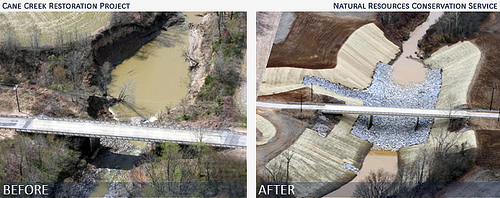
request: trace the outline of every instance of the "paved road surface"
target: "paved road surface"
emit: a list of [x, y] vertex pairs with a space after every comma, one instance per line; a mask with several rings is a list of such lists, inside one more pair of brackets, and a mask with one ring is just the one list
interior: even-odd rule
[[224, 147], [246, 147], [246, 135], [241, 133], [237, 133], [229, 131], [208, 131], [200, 132], [200, 130], [194, 129], [161, 128], [156, 127], [136, 126], [106, 122], [97, 122], [88, 120], [84, 121], [61, 119], [57, 120], [30, 118], [6, 117], [0, 116], [0, 128], [9, 129], [15, 129], [22, 132], [40, 133], [44, 133], [64, 135], [90, 137], [102, 137], [148, 141], [157, 142], [169, 141], [188, 144], [198, 142], [201, 138], [204, 143], [215, 146]]
[[[302, 105], [303, 110], [319, 110], [325, 113], [348, 114], [382, 115], [403, 116], [425, 117], [444, 118], [469, 118], [473, 117], [480, 118], [491, 118], [498, 119], [500, 115], [498, 112], [490, 111], [457, 110], [431, 109], [398, 108], [386, 107], [357, 106], [356, 106], [348, 105], [324, 104], [326, 105]], [[301, 109], [301, 104], [280, 104], [276, 103], [256, 102], [256, 105], [262, 107], [285, 109]]]

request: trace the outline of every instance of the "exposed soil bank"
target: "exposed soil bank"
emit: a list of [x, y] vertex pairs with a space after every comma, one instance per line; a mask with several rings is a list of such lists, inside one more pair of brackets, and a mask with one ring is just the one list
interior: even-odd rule
[[[116, 65], [135, 54], [142, 46], [153, 39], [161, 33], [162, 27], [171, 25], [178, 22], [177, 13], [171, 12], [167, 12], [165, 13], [151, 13], [154, 17], [129, 16], [136, 20], [126, 21], [122, 21], [116, 22], [109, 28], [97, 35], [95, 37], [92, 42], [92, 46], [95, 63], [97, 65], [102, 65], [106, 62]], [[130, 15], [136, 15], [136, 13], [130, 13]]]
[[[189, 63], [183, 55], [187, 50], [189, 45], [187, 28], [189, 23], [199, 21], [203, 18], [195, 16], [195, 13], [185, 13], [188, 14], [183, 24], [175, 25], [168, 28], [168, 30], [162, 30], [160, 35], [140, 48], [140, 49], [135, 55], [116, 66], [112, 73], [112, 83], [108, 86], [112, 96], [118, 96], [121, 91], [126, 87], [128, 94], [134, 99], [124, 98], [128, 105], [120, 104], [112, 108], [113, 112], [118, 119], [124, 119], [132, 117], [143, 116], [147, 118], [153, 116], [161, 111], [165, 111], [178, 105], [186, 95], [189, 76]], [[128, 109], [130, 104], [135, 110]], [[136, 112], [141, 113], [138, 116]]]

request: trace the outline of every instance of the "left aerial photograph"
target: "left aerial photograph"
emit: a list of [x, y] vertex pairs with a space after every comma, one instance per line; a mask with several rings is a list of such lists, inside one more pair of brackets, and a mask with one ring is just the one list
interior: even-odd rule
[[33, 195], [44, 197], [246, 197], [247, 92], [246, 88], [247, 16], [244, 12], [0, 12], [0, 183], [16, 183], [7, 192], [22, 196]]

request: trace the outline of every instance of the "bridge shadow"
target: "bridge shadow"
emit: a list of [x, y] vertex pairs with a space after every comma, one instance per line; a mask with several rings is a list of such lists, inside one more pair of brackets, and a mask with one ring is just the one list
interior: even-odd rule
[[138, 156], [123, 154], [115, 153], [110, 150], [111, 149], [105, 148], [99, 152], [99, 157], [92, 161], [90, 164], [94, 165], [99, 168], [104, 168], [122, 170], [129, 170], [133, 169], [136, 164], [137, 166], [140, 161], [141, 157], [142, 156]]

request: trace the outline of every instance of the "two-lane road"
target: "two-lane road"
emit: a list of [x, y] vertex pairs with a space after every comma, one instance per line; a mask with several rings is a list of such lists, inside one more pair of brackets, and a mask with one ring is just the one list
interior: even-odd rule
[[170, 127], [152, 127], [128, 125], [116, 123], [104, 122], [98, 122], [87, 120], [57, 120], [30, 118], [4, 117], [0, 117], [0, 128], [9, 129], [14, 129], [22, 132], [41, 133], [55, 134], [72, 136], [95, 137], [102, 137], [148, 141], [157, 142], [169, 141], [189, 144], [199, 142], [200, 140], [206, 144], [221, 147], [246, 147], [246, 135], [229, 131], [208, 131], [201, 129], [182, 129]]
[[459, 110], [433, 109], [400, 108], [388, 107], [357, 106], [351, 105], [326, 104], [322, 105], [318, 105], [282, 104], [276, 103], [256, 102], [256, 106], [262, 107], [284, 109], [292, 109], [315, 110], [319, 110], [325, 113], [346, 114], [355, 114], [378, 115], [401, 116], [427, 117], [442, 118], [469, 118], [473, 117], [480, 118], [489, 118], [498, 119], [500, 115], [498, 112], [490, 111]]

